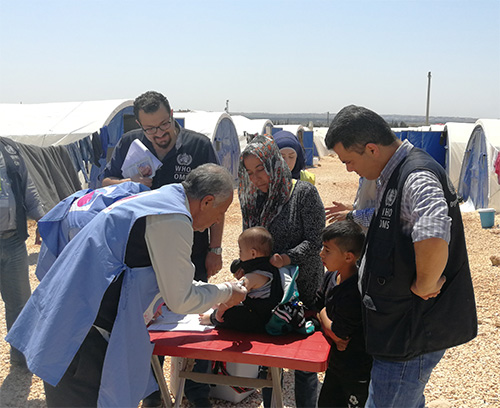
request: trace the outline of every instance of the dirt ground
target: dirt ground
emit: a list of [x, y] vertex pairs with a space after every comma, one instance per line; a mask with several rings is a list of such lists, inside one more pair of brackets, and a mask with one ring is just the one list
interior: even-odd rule
[[[475, 290], [479, 322], [478, 337], [466, 344], [449, 350], [434, 371], [427, 386], [425, 394], [428, 407], [438, 408], [453, 407], [500, 407], [500, 309], [499, 304], [500, 268], [491, 264], [490, 256], [500, 256], [500, 216], [496, 214], [495, 225], [492, 229], [481, 229], [478, 212], [463, 214], [469, 257]], [[46, 407], [42, 381], [38, 377], [10, 366], [8, 345], [4, 340], [6, 333], [3, 302], [0, 301], [0, 407], [26, 407], [35, 408]], [[346, 172], [344, 167], [336, 157], [331, 156], [322, 158], [319, 165], [311, 170], [316, 176], [318, 190], [326, 207], [332, 200], [352, 203], [357, 187], [358, 178], [356, 174]], [[224, 250], [223, 254], [224, 268], [212, 281], [217, 282], [230, 280], [232, 276], [228, 270], [231, 260], [238, 256], [237, 237], [241, 231], [241, 217], [237, 195], [227, 213], [223, 243]], [[31, 285], [34, 291], [38, 282], [34, 274], [39, 248], [33, 244], [34, 236], [34, 223], [30, 223], [30, 236], [28, 243]], [[284, 401], [286, 407], [294, 407], [292, 372], [284, 371]], [[260, 392], [256, 392], [237, 405], [256, 408], [262, 406]], [[229, 407], [236, 405], [219, 400], [213, 400], [214, 406]], [[165, 375], [169, 379], [169, 366], [168, 359], [165, 368]], [[189, 406], [184, 401], [183, 406]]]

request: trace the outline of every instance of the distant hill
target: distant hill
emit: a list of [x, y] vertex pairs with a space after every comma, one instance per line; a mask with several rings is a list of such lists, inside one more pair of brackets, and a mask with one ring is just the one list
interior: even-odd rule
[[[326, 113], [276, 113], [254, 112], [229, 112], [233, 115], [242, 115], [251, 119], [270, 119], [274, 125], [301, 124], [307, 127], [311, 121], [315, 127], [327, 127], [331, 121], [335, 117], [335, 113], [330, 113], [328, 117]], [[404, 126], [421, 126], [425, 125], [425, 116], [409, 115], [399, 115], [390, 114], [386, 115], [382, 115], [387, 122], [393, 127]], [[478, 118], [456, 117], [434, 116], [429, 116], [429, 124], [443, 124], [447, 122], [454, 122], [475, 123]]]

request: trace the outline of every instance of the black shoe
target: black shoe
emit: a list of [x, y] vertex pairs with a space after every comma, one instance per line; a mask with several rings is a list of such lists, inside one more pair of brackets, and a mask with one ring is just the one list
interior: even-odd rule
[[192, 402], [193, 407], [198, 408], [212, 408], [212, 405], [209, 399], [207, 398], [198, 398]]
[[142, 408], [160, 408], [163, 406], [162, 403], [161, 392], [159, 391], [155, 391], [144, 399], [142, 403]]

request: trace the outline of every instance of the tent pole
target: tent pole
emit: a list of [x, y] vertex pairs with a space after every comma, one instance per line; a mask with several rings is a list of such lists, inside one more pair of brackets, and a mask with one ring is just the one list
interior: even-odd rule
[[430, 97], [430, 93], [431, 77], [431, 73], [429, 70], [428, 75], [428, 82], [427, 97], [426, 116], [426, 126], [430, 125], [429, 124], [429, 115]]

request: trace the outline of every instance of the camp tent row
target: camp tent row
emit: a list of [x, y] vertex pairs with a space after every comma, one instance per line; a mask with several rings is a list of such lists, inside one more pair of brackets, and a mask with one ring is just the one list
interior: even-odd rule
[[500, 119], [481, 119], [473, 123], [467, 123], [449, 122], [443, 125], [422, 126], [417, 128], [392, 129], [401, 140], [408, 139], [416, 146], [425, 150], [433, 156], [446, 170], [451, 182], [457, 190], [458, 194], [467, 204], [464, 208], [472, 210], [483, 208], [495, 208], [496, 211], [500, 211], [500, 159], [499, 155], [500, 145]]
[[116, 144], [124, 129], [127, 118], [133, 117], [133, 100], [105, 100], [99, 101], [30, 104], [0, 104], [0, 135], [11, 138], [17, 142], [44, 147], [54, 145], [66, 145], [84, 138], [106, 127], [112, 144]]
[[[92, 134], [98, 134], [105, 139], [102, 161], [103, 165], [123, 133], [137, 127], [133, 114], [133, 100], [109, 100], [80, 102], [33, 104], [0, 104], [0, 136], [8, 137], [20, 143], [42, 147], [66, 145], [78, 142]], [[452, 182], [464, 199], [472, 203], [475, 208], [493, 207], [500, 211], [500, 198], [498, 177], [494, 170], [500, 147], [499, 120], [482, 119], [473, 124], [449, 122], [443, 125], [434, 125], [427, 127], [399, 129], [393, 129], [402, 140], [407, 138], [415, 145], [423, 148], [433, 155], [445, 168]], [[225, 112], [213, 112], [192, 111], [188, 112], [174, 112], [174, 116], [181, 125], [205, 135], [211, 140], [220, 161], [236, 178], [239, 154], [247, 144], [247, 135], [260, 134], [271, 134], [281, 129], [290, 131], [301, 139], [305, 133], [312, 132], [310, 148], [314, 150], [314, 156], [321, 157], [329, 153], [324, 143], [324, 137], [328, 128], [315, 128], [311, 131], [301, 125], [286, 125], [274, 126], [272, 122], [264, 119], [252, 120], [240, 115], [231, 116]], [[100, 169], [92, 165], [95, 179], [102, 170], [102, 164]]]
[[[133, 100], [106, 100], [98, 101], [32, 104], [0, 104], [0, 136], [8, 137], [21, 144], [43, 147], [75, 144], [93, 134], [98, 134], [101, 138], [103, 149], [103, 156], [100, 161], [101, 167], [92, 166], [89, 186], [94, 188], [99, 186], [98, 177], [111, 153], [123, 133], [138, 127], [133, 114]], [[231, 116], [225, 112], [188, 111], [190, 112], [174, 112], [174, 117], [182, 126], [206, 135], [211, 141], [222, 165], [228, 169], [236, 179], [239, 155], [246, 145], [246, 134], [271, 134], [273, 126], [272, 121], [265, 119], [252, 120], [240, 115]], [[295, 129], [295, 134], [301, 130]]]

